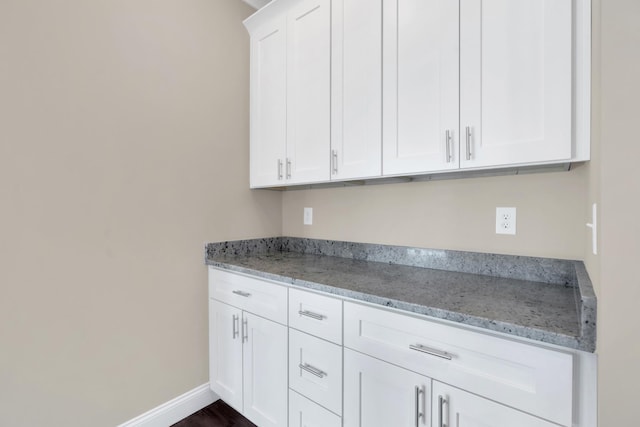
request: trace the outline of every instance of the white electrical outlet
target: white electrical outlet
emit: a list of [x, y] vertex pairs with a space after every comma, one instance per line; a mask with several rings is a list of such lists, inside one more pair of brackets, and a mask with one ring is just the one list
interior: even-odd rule
[[496, 234], [507, 234], [516, 235], [516, 207], [496, 207]]
[[305, 207], [304, 209], [303, 222], [304, 225], [312, 225], [313, 221], [313, 209], [310, 207]]

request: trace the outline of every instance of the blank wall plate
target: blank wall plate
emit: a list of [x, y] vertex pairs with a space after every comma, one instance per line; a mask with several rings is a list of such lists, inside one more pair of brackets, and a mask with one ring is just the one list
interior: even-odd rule
[[313, 209], [310, 207], [305, 207], [304, 209], [303, 222], [304, 225], [312, 225], [313, 221]]
[[516, 235], [516, 207], [496, 207], [496, 234], [507, 234]]

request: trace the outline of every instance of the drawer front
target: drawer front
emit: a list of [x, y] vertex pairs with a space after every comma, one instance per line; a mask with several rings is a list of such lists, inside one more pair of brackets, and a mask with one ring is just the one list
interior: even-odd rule
[[294, 391], [290, 389], [289, 396], [289, 427], [341, 427], [341, 418]]
[[341, 416], [342, 408], [342, 347], [293, 329], [289, 329], [289, 384], [290, 388], [335, 413]]
[[209, 293], [210, 297], [249, 312], [285, 325], [287, 324], [287, 287], [244, 275], [220, 270], [209, 267]]
[[431, 321], [358, 304], [344, 302], [344, 346], [351, 348], [433, 378], [560, 424], [571, 425], [572, 421], [573, 355], [547, 349]]
[[289, 291], [289, 326], [340, 345], [342, 344], [342, 300], [329, 297], [313, 293], [290, 288]]

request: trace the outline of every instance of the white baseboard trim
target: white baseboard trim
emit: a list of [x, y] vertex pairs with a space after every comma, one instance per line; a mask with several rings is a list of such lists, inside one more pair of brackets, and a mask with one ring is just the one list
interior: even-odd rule
[[209, 383], [206, 383], [191, 390], [173, 399], [150, 410], [145, 413], [118, 426], [119, 427], [167, 427], [179, 421], [219, 399], [217, 395], [210, 390]]

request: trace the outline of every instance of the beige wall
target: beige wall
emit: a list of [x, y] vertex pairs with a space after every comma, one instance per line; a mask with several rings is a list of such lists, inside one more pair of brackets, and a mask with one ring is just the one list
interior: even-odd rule
[[[586, 183], [585, 166], [580, 166], [569, 172], [563, 172], [411, 183], [286, 192], [283, 196], [283, 231], [285, 235], [460, 250], [578, 259], [583, 257], [586, 234], [585, 227]], [[517, 206], [517, 235], [495, 235], [495, 208], [500, 206]], [[313, 207], [314, 225], [304, 226], [302, 220], [304, 207]]]
[[[207, 381], [206, 271], [201, 261], [203, 242], [278, 234], [479, 251], [585, 259], [599, 297], [599, 426], [634, 425], [640, 351], [639, 329], [630, 321], [640, 298], [640, 279], [634, 269], [640, 256], [640, 204], [638, 175], [634, 167], [640, 153], [637, 135], [640, 63], [638, 58], [640, 3], [635, 0], [594, 1], [594, 136], [593, 161], [570, 172], [280, 193], [248, 190], [248, 114], [247, 35], [239, 22], [252, 11], [239, 0], [46, 1], [6, 0], [0, 3], [0, 314], [0, 426], [113, 426]], [[492, 232], [495, 206], [518, 206], [518, 236], [497, 236]], [[600, 204], [601, 255], [591, 256], [585, 225], [593, 200]], [[302, 207], [314, 207], [314, 226], [302, 226]]]
[[203, 264], [203, 244], [208, 241], [278, 235], [281, 231], [281, 194], [248, 191], [248, 38], [241, 22], [252, 10], [239, 0], [65, 0], [61, 1], [2, 0], [0, 7], [0, 426], [115, 426], [208, 381], [206, 268]]
[[640, 156], [640, 137], [637, 132], [640, 109], [638, 102], [640, 98], [640, 3], [636, 0], [601, 0], [601, 91], [600, 166], [601, 246], [599, 288], [599, 334], [598, 341], [599, 363], [600, 427], [638, 425], [638, 384], [640, 380], [640, 329], [637, 324], [638, 304], [640, 300], [640, 275], [637, 270], [640, 257], [640, 178], [637, 167]]

